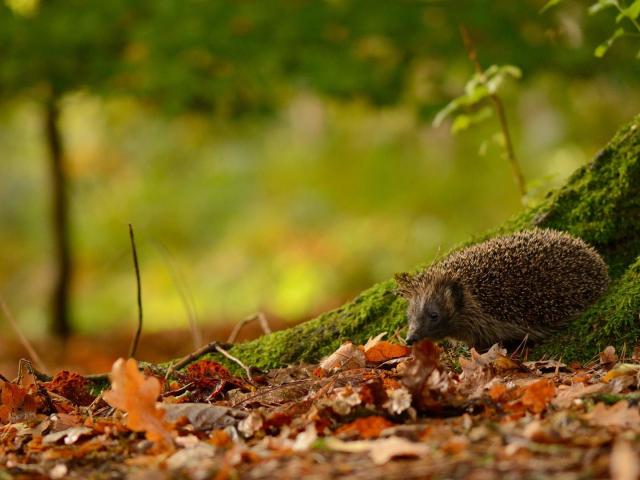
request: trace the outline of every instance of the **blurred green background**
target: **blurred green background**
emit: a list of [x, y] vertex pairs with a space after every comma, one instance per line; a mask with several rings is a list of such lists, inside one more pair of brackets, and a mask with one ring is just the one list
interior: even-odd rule
[[[457, 26], [467, 25], [483, 66], [512, 64], [522, 68], [522, 80], [507, 82], [501, 92], [518, 157], [531, 191], [528, 202], [535, 202], [603, 147], [618, 127], [640, 111], [638, 45], [635, 39], [620, 39], [603, 59], [594, 58], [593, 50], [615, 30], [615, 12], [587, 15], [588, 2], [567, 1], [541, 15], [543, 1], [233, 0], [108, 0], [5, 0], [0, 7], [0, 292], [29, 336], [46, 336], [56, 266], [52, 233], [52, 184], [44, 129], [48, 105], [58, 105], [66, 191], [69, 197], [70, 247], [73, 259], [70, 318], [74, 332], [91, 333], [133, 328], [136, 316], [135, 285], [127, 228], [129, 221], [135, 228], [142, 276], [146, 329], [189, 328], [180, 290], [192, 299], [201, 325], [235, 322], [258, 309], [274, 320], [300, 321], [337, 306], [373, 284], [431, 259], [441, 244], [443, 250], [505, 220], [523, 207], [501, 148], [487, 141], [500, 130], [495, 116], [453, 137], [448, 121], [438, 128], [430, 126], [435, 114], [462, 91], [473, 70]], [[13, 336], [3, 318], [2, 336]]]

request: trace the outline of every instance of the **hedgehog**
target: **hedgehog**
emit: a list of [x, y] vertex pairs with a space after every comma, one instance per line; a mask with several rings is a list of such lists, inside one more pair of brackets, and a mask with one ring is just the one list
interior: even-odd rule
[[394, 276], [398, 286], [395, 293], [408, 300], [408, 324], [407, 343], [412, 344], [426, 337], [435, 341], [445, 339], [464, 342], [470, 347], [485, 349], [496, 343], [509, 347], [517, 346], [525, 340], [530, 344], [538, 343], [560, 330], [595, 302], [606, 290], [609, 284], [608, 269], [601, 256], [581, 239], [558, 231], [547, 229], [533, 229], [495, 238], [459, 251], [415, 274], [401, 273]]

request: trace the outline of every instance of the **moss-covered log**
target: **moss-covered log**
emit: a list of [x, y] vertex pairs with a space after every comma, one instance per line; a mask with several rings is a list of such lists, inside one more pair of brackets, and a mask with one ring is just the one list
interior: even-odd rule
[[[565, 359], [585, 360], [592, 357], [608, 345], [634, 347], [640, 337], [640, 139], [638, 132], [640, 121], [639, 115], [633, 123], [623, 127], [605, 148], [601, 150], [591, 162], [576, 171], [563, 187], [552, 193], [541, 203], [524, 211], [518, 216], [486, 234], [472, 240], [464, 246], [501, 234], [536, 227], [561, 230], [582, 238], [602, 254], [609, 266], [613, 282], [607, 294], [563, 332], [544, 344], [537, 346], [534, 353], [540, 355], [544, 352], [563, 355]], [[394, 282], [388, 281], [376, 285], [345, 305], [298, 326], [234, 346], [230, 352], [248, 364], [266, 369], [302, 361], [313, 362], [332, 352], [342, 343], [347, 340], [359, 343], [383, 331], [392, 332], [405, 325], [405, 301], [393, 294]]]

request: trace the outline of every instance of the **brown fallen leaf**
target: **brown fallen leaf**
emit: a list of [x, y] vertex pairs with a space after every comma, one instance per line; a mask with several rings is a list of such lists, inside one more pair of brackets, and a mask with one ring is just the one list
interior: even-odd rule
[[385, 439], [373, 440], [364, 440], [345, 442], [334, 437], [330, 437], [325, 442], [325, 446], [331, 450], [352, 453], [368, 452], [374, 464], [379, 465], [385, 464], [395, 457], [424, 457], [428, 455], [430, 451], [429, 445], [422, 443], [415, 443], [400, 437], [393, 437]]
[[542, 379], [525, 388], [521, 399], [522, 405], [529, 409], [532, 413], [539, 413], [544, 411], [555, 396], [556, 392], [555, 384], [552, 380]]
[[600, 360], [600, 364], [604, 366], [605, 368], [609, 369], [613, 367], [619, 360], [619, 358], [615, 351], [615, 347], [609, 346], [604, 349], [604, 351], [599, 353]]
[[10, 383], [5, 383], [2, 390], [2, 404], [0, 407], [0, 423], [7, 423], [11, 421], [22, 420], [34, 417], [37, 409], [37, 403], [35, 399], [29, 392], [29, 387], [23, 387]]
[[391, 359], [405, 357], [412, 351], [407, 347], [395, 344], [386, 341], [382, 341], [365, 351], [365, 358], [368, 363], [381, 363]]
[[370, 416], [368, 417], [361, 417], [348, 424], [344, 425], [337, 430], [336, 430], [335, 434], [356, 435], [364, 439], [379, 437], [382, 430], [397, 425], [379, 416]]
[[640, 365], [635, 364], [617, 363], [612, 369], [607, 372], [602, 381], [605, 383], [609, 383], [611, 381], [615, 378], [623, 376], [627, 376], [636, 377], [640, 369]]
[[600, 401], [589, 413], [585, 415], [591, 425], [598, 426], [627, 428], [640, 426], [640, 414], [637, 408], [630, 408], [627, 400], [622, 400], [609, 407]]
[[114, 363], [110, 377], [112, 384], [112, 389], [104, 394], [104, 398], [111, 406], [128, 413], [126, 424], [130, 430], [145, 433], [147, 439], [157, 442], [164, 447], [173, 447], [173, 438], [176, 434], [169, 422], [164, 421], [165, 411], [156, 406], [156, 401], [161, 391], [161, 385], [155, 377], [146, 377], [139, 371], [137, 363], [134, 359], [125, 360], [121, 358]]
[[362, 350], [350, 342], [346, 342], [320, 364], [317, 376], [329, 376], [342, 371], [364, 368], [365, 364], [366, 364], [365, 355]]
[[609, 385], [601, 383], [594, 384], [586, 386], [584, 383], [578, 382], [563, 390], [560, 390], [556, 397], [551, 402], [554, 407], [559, 408], [568, 408], [577, 399], [584, 396], [599, 393], [608, 393], [611, 389]]
[[614, 443], [610, 457], [610, 471], [612, 480], [637, 480], [640, 475], [640, 461], [637, 453], [629, 441], [625, 439], [618, 437]]
[[48, 391], [57, 394], [69, 400], [74, 404], [82, 406], [89, 406], [96, 398], [90, 394], [86, 388], [92, 383], [77, 373], [73, 373], [66, 371], [60, 371], [55, 376], [51, 382], [41, 384]]

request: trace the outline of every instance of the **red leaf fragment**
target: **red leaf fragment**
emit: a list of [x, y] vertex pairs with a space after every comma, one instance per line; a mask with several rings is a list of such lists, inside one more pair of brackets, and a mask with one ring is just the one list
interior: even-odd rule
[[55, 375], [54, 379], [50, 382], [42, 384], [45, 389], [49, 391], [64, 397], [76, 405], [85, 406], [89, 405], [96, 399], [86, 390], [91, 382], [79, 374], [66, 371], [61, 371]]
[[187, 368], [187, 375], [192, 379], [197, 380], [203, 378], [225, 379], [231, 377], [230, 372], [219, 363], [211, 360], [201, 360], [191, 365]]

